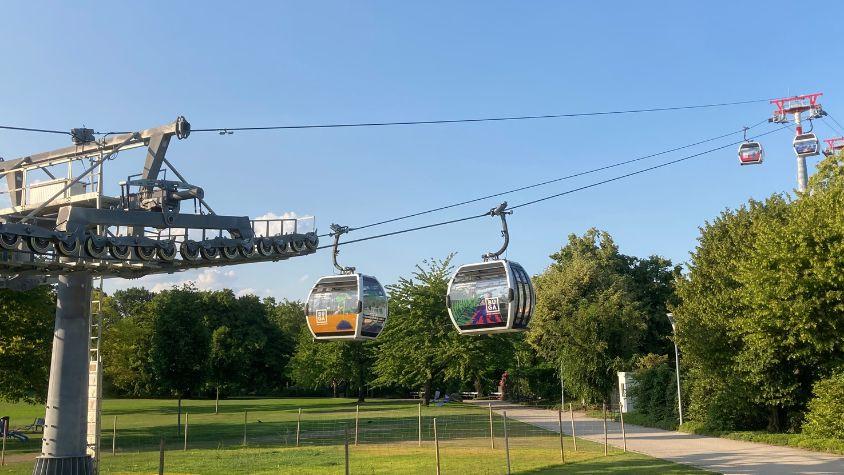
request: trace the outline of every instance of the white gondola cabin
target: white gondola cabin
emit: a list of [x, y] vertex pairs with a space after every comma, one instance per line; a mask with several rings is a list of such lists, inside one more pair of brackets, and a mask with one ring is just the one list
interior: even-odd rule
[[449, 282], [446, 299], [449, 316], [460, 334], [487, 334], [520, 331], [526, 330], [535, 306], [535, 292], [529, 275], [518, 263], [506, 260], [498, 260], [507, 248], [510, 239], [505, 215], [512, 213], [505, 202], [488, 212], [492, 216], [500, 216], [502, 223], [503, 246], [496, 252], [485, 254], [482, 262], [461, 266]]
[[760, 164], [763, 162], [764, 154], [763, 148], [759, 142], [749, 141], [741, 144], [738, 150], [738, 157], [741, 165], [747, 165]]
[[388, 313], [387, 306], [387, 296], [384, 289], [375, 277], [354, 273], [354, 274], [326, 276], [319, 279], [310, 292], [306, 306], [307, 326], [316, 340], [364, 340], [376, 338], [382, 331], [386, 323]]
[[448, 312], [457, 330], [462, 334], [486, 334], [526, 330], [535, 305], [535, 294], [530, 278], [522, 266], [517, 263], [505, 260], [496, 260], [461, 266], [457, 271], [449, 283], [447, 299]]
[[793, 141], [793, 147], [796, 154], [800, 157], [805, 157], [818, 155], [820, 147], [818, 139], [815, 134], [810, 132], [796, 135]]

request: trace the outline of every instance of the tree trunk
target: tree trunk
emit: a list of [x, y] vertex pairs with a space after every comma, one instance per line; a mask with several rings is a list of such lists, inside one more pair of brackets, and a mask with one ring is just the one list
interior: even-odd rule
[[430, 379], [425, 382], [423, 389], [423, 405], [428, 406], [430, 402], [431, 390], [431, 381]]
[[181, 434], [181, 424], [182, 402], [182, 396], [183, 395], [179, 394], [178, 399], [177, 420], [177, 435], [180, 436]]
[[218, 414], [219, 404], [219, 386], [220, 385], [216, 386], [216, 390], [215, 407], [215, 414]]
[[333, 398], [337, 398], [338, 393], [337, 382], [338, 381], [334, 380], [332, 381], [333, 397]]
[[778, 406], [774, 406], [769, 408], [768, 426], [767, 429], [770, 432], [782, 432], [781, 421], [781, 410]]
[[477, 398], [481, 398], [483, 395], [483, 385], [481, 379], [482, 378], [478, 375], [475, 380], [475, 390], [477, 393]]

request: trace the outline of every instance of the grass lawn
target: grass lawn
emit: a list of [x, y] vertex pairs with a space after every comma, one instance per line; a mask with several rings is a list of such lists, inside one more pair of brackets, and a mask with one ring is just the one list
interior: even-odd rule
[[[220, 401], [220, 414], [214, 414], [214, 401], [192, 400], [183, 402], [183, 410], [190, 414], [188, 435], [190, 450], [183, 451], [184, 437], [176, 434], [176, 402], [171, 400], [105, 400], [103, 410], [102, 473], [157, 473], [159, 440], [164, 438], [166, 447], [166, 473], [344, 473], [343, 432], [349, 430], [351, 472], [356, 473], [433, 473], [436, 464], [431, 421], [436, 417], [440, 445], [441, 467], [444, 473], [504, 473], [506, 469], [502, 417], [493, 416], [495, 448], [490, 448], [489, 413], [483, 408], [459, 404], [422, 408], [422, 446], [418, 445], [419, 430], [418, 405], [410, 401], [374, 400], [360, 405], [358, 424], [359, 446], [353, 445], [356, 403], [351, 399], [301, 398], [297, 399], [241, 399]], [[695, 473], [694, 469], [632, 453], [625, 454], [616, 449], [604, 457], [602, 445], [578, 439], [578, 453], [573, 453], [571, 437], [565, 438], [567, 464], [560, 464], [559, 435], [508, 419], [512, 473]], [[29, 443], [7, 442], [8, 466], [0, 468], [0, 474], [31, 474], [33, 456], [41, 449], [37, 434]], [[12, 427], [28, 424], [44, 413], [41, 406], [0, 404], [0, 415], [10, 415]], [[115, 415], [117, 419], [117, 455], [111, 455], [111, 429]], [[301, 421], [300, 447], [295, 447], [297, 419]], [[248, 447], [242, 447], [245, 415]]]

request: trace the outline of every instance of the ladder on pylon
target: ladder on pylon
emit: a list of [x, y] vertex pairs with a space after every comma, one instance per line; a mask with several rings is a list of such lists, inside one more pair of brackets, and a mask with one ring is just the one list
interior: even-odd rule
[[102, 321], [103, 277], [93, 279], [91, 305], [89, 320], [88, 395], [87, 414], [87, 452], [93, 460], [94, 474], [98, 473], [98, 467], [100, 455], [101, 417], [102, 383], [102, 360], [100, 350], [100, 344], [102, 333]]

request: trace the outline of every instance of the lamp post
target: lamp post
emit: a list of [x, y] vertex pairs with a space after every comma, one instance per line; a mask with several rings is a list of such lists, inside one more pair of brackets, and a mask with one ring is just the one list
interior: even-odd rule
[[674, 337], [675, 360], [675, 364], [677, 384], [679, 419], [680, 425], [684, 424], [683, 423], [683, 418], [682, 403], [680, 381], [679, 354], [676, 338], [677, 337], [676, 330], [676, 323], [674, 318], [673, 313], [667, 313], [666, 315], [669, 320], [671, 324]]

